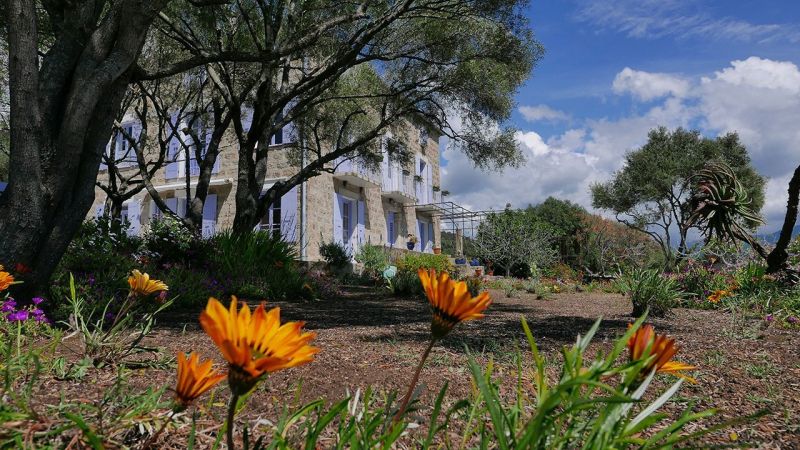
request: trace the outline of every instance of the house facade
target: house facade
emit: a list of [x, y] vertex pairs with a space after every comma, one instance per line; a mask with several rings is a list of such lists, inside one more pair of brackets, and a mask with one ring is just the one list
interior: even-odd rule
[[[319, 244], [336, 241], [348, 248], [353, 256], [364, 243], [406, 249], [407, 234], [417, 236], [417, 242], [413, 250], [430, 253], [440, 243], [440, 223], [431, 205], [441, 202], [439, 135], [430, 128], [407, 122], [393, 138], [403, 143], [408, 156], [404, 161], [393, 160], [383, 144], [383, 160], [378, 168], [368, 167], [359, 160], [341, 160], [334, 173], [323, 173], [293, 188], [272, 205], [258, 226], [296, 244], [302, 259], [306, 261], [320, 261]], [[238, 156], [236, 139], [226, 139], [212, 173], [210, 187], [203, 213], [202, 234], [207, 237], [232, 226], [235, 213], [236, 176], [238, 167]], [[167, 156], [168, 162], [153, 178], [153, 184], [169, 208], [181, 217], [186, 213], [187, 200], [186, 189], [187, 169], [191, 187], [195, 185], [200, 166], [192, 159], [187, 167], [184, 153], [178, 139], [170, 143]], [[265, 188], [298, 172], [299, 166], [288, 157], [293, 130], [285, 130], [273, 137]], [[123, 204], [122, 215], [130, 224], [130, 234], [142, 234], [152, 220], [163, 215], [145, 190]], [[111, 140], [108, 150], [121, 158], [129, 152], [130, 157], [119, 164], [123, 171], [137, 171], [134, 153], [128, 151], [126, 140], [119, 134]], [[106, 194], [98, 187], [90, 216], [96, 217], [104, 213]], [[134, 120], [121, 124], [133, 136], [137, 136], [141, 128]], [[108, 171], [102, 167], [98, 179], [108, 178]], [[199, 132], [199, 136], [211, 134]]]

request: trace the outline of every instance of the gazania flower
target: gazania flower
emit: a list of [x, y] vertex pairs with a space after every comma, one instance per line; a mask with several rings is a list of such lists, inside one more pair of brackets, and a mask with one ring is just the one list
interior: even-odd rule
[[683, 371], [695, 369], [697, 367], [672, 360], [673, 356], [677, 353], [678, 349], [675, 345], [674, 339], [663, 335], [656, 334], [653, 327], [649, 323], [639, 328], [629, 340], [627, 344], [630, 355], [630, 359], [633, 361], [639, 360], [645, 357], [645, 351], [649, 348], [649, 352], [646, 356], [651, 358], [644, 369], [643, 373], [648, 373], [653, 370], [655, 370], [660, 373], [668, 373], [688, 380], [694, 383], [694, 379], [682, 373]]
[[708, 300], [712, 303], [717, 303], [722, 299], [732, 294], [728, 291], [724, 290], [717, 290], [708, 296]]
[[199, 356], [192, 351], [187, 360], [183, 352], [179, 352], [178, 357], [176, 399], [179, 409], [184, 409], [204, 393], [219, 383], [227, 375], [218, 373], [212, 369], [212, 361], [208, 360], [199, 365]]
[[492, 303], [488, 292], [483, 292], [473, 299], [470, 294], [466, 283], [452, 280], [446, 272], [437, 274], [433, 269], [427, 271], [421, 268], [418, 273], [432, 309], [433, 317], [431, 328], [434, 338], [441, 338], [450, 332], [458, 323], [484, 317], [483, 311]]
[[8, 272], [2, 270], [2, 266], [0, 266], [0, 291], [3, 291], [9, 288], [11, 284], [13, 284], [15, 280], [13, 276]]
[[149, 275], [146, 273], [142, 273], [138, 270], [134, 269], [128, 280], [131, 292], [139, 295], [146, 296], [159, 291], [167, 291], [168, 287], [164, 282], [154, 279], [151, 280]]
[[316, 337], [315, 332], [302, 332], [303, 322], [290, 322], [280, 325], [280, 309], [276, 307], [267, 312], [263, 303], [252, 312], [246, 303], [238, 310], [236, 297], [232, 297], [228, 310], [216, 298], [210, 298], [206, 308], [201, 314], [200, 321], [202, 327], [215, 343], [229, 364], [229, 383], [234, 394], [241, 395], [249, 391], [265, 374], [311, 362], [318, 349], [309, 345], [310, 341]]

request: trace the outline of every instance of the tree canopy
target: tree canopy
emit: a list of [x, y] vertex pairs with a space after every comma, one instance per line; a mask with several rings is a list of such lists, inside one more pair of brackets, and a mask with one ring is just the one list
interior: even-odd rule
[[[673, 261], [673, 233], [677, 232], [678, 258], [686, 253], [688, 231], [697, 226], [690, 220], [692, 215], [691, 194], [694, 187], [693, 176], [705, 167], [709, 161], [720, 161], [730, 167], [745, 189], [750, 202], [750, 209], [757, 213], [763, 205], [765, 180], [753, 167], [746, 149], [735, 132], [715, 138], [703, 137], [699, 131], [680, 128], [671, 131], [661, 127], [650, 131], [647, 144], [626, 154], [624, 166], [607, 182], [591, 186], [593, 207], [612, 211], [619, 221], [633, 228], [650, 235], [661, 247], [667, 261]], [[757, 226], [756, 222], [747, 222], [745, 226]]]
[[[521, 157], [510, 127], [504, 126], [513, 108], [513, 95], [543, 53], [522, 13], [525, 0], [420, 0], [344, 2], [331, 1], [205, 0], [88, 0], [78, 2], [8, 0], [0, 11], [9, 55], [10, 129], [10, 172], [8, 189], [0, 199], [0, 239], [9, 244], [0, 249], [1, 263], [22, 262], [33, 269], [25, 281], [33, 288], [44, 285], [92, 204], [99, 165], [126, 92], [131, 85], [204, 71], [239, 140], [239, 176], [236, 197], [237, 229], [250, 229], [270, 202], [304, 180], [329, 169], [340, 156], [368, 156], [377, 138], [403, 117], [421, 117], [446, 135], [480, 167], [495, 168], [520, 162]], [[327, 137], [336, 136], [332, 147], [305, 140], [300, 146], [304, 156], [296, 176], [275, 185], [262, 197], [269, 138], [290, 123]], [[208, 150], [200, 166], [212, 167], [217, 154]], [[324, 115], [338, 114], [332, 124]], [[202, 190], [198, 185], [196, 199], [201, 202]]]

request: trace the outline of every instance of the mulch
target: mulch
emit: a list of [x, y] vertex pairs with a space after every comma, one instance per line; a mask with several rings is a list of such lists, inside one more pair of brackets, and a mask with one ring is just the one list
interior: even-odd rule
[[[694, 400], [694, 409], [716, 408], [719, 412], [708, 424], [769, 409], [771, 413], [754, 422], [704, 436], [702, 445], [742, 444], [751, 448], [800, 450], [800, 331], [781, 329], [755, 319], [742, 321], [738, 316], [724, 311], [676, 309], [671, 317], [651, 320], [657, 331], [673, 335], [681, 347], [676, 359], [698, 366], [696, 385], [684, 384], [676, 399], [666, 406], [666, 411], [676, 414]], [[307, 328], [319, 333], [314, 343], [322, 349], [313, 363], [271, 375], [258, 389], [239, 419], [251, 423], [276, 419], [279, 410], [287, 405], [304, 403], [319, 398], [332, 402], [371, 387], [381, 392], [403, 391], [429, 338], [429, 313], [426, 300], [414, 298], [394, 298], [370, 289], [354, 287], [341, 299], [300, 303], [279, 302], [283, 320], [304, 320]], [[545, 301], [528, 294], [508, 299], [501, 291], [492, 291], [494, 302], [484, 319], [463, 324], [435, 347], [421, 375], [421, 426], [412, 430], [405, 441], [410, 449], [425, 428], [426, 411], [445, 382], [449, 383], [448, 402], [468, 397], [472, 386], [466, 363], [466, 347], [482, 361], [495, 360], [497, 377], [508, 377], [508, 386], [516, 386], [514, 354], [527, 348], [519, 318], [526, 317], [539, 347], [554, 367], [560, 365], [560, 349], [575, 342], [576, 335], [587, 332], [598, 317], [604, 318], [592, 348], [608, 350], [631, 322], [629, 301], [620, 295], [582, 292], [557, 294]], [[210, 339], [198, 328], [197, 313], [175, 313], [161, 318], [158, 327], [146, 344], [159, 347], [167, 354], [194, 350], [223, 364]], [[113, 382], [110, 368], [78, 382], [49, 381], [47, 392], [57, 392], [84, 396]], [[143, 369], [131, 380], [135, 388], [174, 384], [174, 370]], [[181, 448], [188, 425], [167, 434], [158, 448]], [[222, 387], [208, 414], [222, 418], [227, 392]], [[201, 449], [217, 430], [210, 419], [199, 425]], [[654, 386], [662, 390], [673, 380], [663, 375]], [[697, 431], [694, 424], [687, 431]]]

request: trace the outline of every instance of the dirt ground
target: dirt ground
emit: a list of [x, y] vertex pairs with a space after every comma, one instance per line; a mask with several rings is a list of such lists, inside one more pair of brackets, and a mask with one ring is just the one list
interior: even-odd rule
[[[667, 411], [678, 411], [694, 398], [696, 409], [717, 408], [719, 412], [714, 421], [745, 415], [767, 407], [772, 413], [756, 422], [709, 435], [704, 444], [750, 443], [752, 447], [768, 449], [800, 449], [800, 332], [769, 327], [758, 321], [742, 321], [725, 312], [676, 309], [672, 317], [651, 321], [658, 331], [674, 335], [681, 348], [676, 359], [699, 366], [696, 385], [685, 384], [675, 401], [667, 406]], [[251, 421], [275, 419], [276, 408], [294, 401], [308, 401], [322, 397], [333, 402], [369, 385], [382, 391], [403, 391], [429, 336], [429, 311], [425, 299], [392, 298], [365, 288], [352, 288], [346, 297], [333, 301], [301, 303], [280, 303], [283, 320], [306, 320], [306, 327], [319, 333], [315, 343], [321, 350], [313, 364], [273, 374], [250, 402], [241, 419]], [[483, 320], [462, 324], [435, 348], [420, 378], [425, 390], [421, 402], [428, 406], [445, 381], [449, 381], [448, 400], [468, 397], [471, 383], [466, 364], [465, 344], [485, 362], [490, 355], [498, 364], [497, 375], [511, 378], [514, 350], [527, 348], [519, 318], [525, 316], [539, 346], [554, 367], [559, 365], [561, 347], [574, 343], [577, 334], [586, 332], [599, 316], [604, 319], [593, 345], [608, 350], [614, 338], [623, 334], [629, 321], [630, 302], [620, 295], [600, 293], [563, 293], [541, 301], [528, 294], [508, 299], [502, 292], [492, 291], [494, 302]], [[164, 316], [149, 343], [171, 353], [194, 350], [221, 363], [220, 355], [198, 325], [196, 313]], [[175, 383], [173, 370], [144, 369], [134, 382], [143, 386]], [[211, 413], [221, 417], [226, 392], [214, 402]], [[218, 428], [200, 426], [200, 440], [210, 439]], [[180, 448], [167, 437], [161, 448]], [[656, 385], [663, 389], [671, 379], [663, 376]], [[64, 390], [85, 389], [85, 385], [76, 383]], [[166, 436], [180, 436], [181, 429]]]

